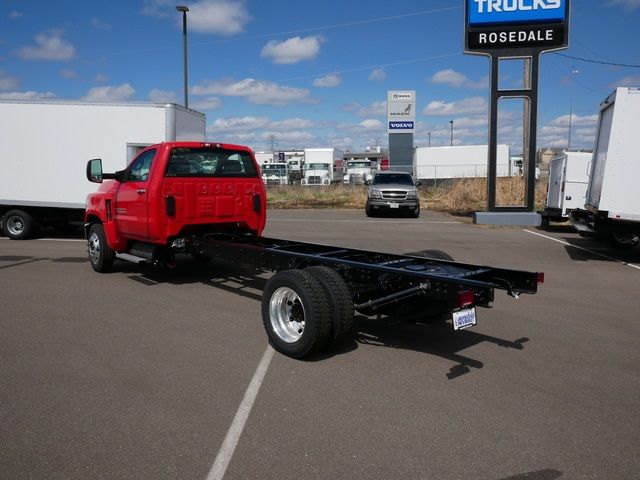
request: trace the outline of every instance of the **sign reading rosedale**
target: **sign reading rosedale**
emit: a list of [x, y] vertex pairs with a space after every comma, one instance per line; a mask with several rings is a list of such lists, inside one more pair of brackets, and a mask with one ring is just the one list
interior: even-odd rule
[[466, 10], [465, 49], [467, 53], [489, 53], [496, 50], [551, 50], [564, 48], [568, 46], [569, 0], [466, 0]]

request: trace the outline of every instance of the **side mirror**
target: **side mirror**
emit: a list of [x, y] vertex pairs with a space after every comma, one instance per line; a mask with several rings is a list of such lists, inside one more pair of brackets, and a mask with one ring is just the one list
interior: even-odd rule
[[103, 179], [102, 163], [101, 159], [92, 159], [87, 162], [86, 172], [86, 176], [89, 181], [95, 183], [102, 183]]
[[371, 180], [366, 180], [364, 183], [364, 185], [369, 186], [372, 184]]
[[416, 187], [418, 187], [422, 186], [422, 182], [421, 181], [417, 181], [415, 184]]

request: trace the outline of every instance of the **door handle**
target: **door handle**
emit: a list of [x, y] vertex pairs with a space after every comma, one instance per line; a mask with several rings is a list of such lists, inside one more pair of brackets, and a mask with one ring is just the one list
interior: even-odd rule
[[146, 193], [146, 189], [143, 189], [141, 188], [136, 190], [138, 194], [142, 194]]

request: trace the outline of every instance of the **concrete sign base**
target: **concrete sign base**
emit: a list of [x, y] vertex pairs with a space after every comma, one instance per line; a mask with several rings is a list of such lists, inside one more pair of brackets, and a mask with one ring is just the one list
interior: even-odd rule
[[474, 215], [473, 220], [475, 224], [484, 225], [524, 226], [541, 226], [541, 215], [531, 212], [475, 212]]

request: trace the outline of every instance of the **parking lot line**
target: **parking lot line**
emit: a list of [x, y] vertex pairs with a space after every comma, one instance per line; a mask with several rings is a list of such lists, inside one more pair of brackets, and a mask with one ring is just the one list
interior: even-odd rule
[[236, 448], [240, 437], [242, 433], [251, 410], [274, 353], [274, 349], [269, 345], [264, 353], [260, 362], [246, 391], [242, 401], [235, 415], [231, 425], [220, 448], [206, 480], [222, 480]]
[[598, 256], [621, 263], [627, 266], [640, 270], [640, 266], [625, 262], [620, 260], [583, 247], [577, 246], [562, 240], [557, 239], [552, 237], [535, 232], [525, 229], [522, 230], [526, 232], [540, 237], [542, 237], [554, 241], [561, 244], [585, 251]]
[[[270, 218], [268, 222], [274, 222], [278, 221], [283, 222], [320, 222], [343, 223], [379, 223], [379, 220], [348, 220], [326, 219], [284, 219]], [[418, 223], [422, 224], [460, 224], [463, 222], [451, 221], [426, 221]], [[394, 223], [406, 223], [411, 222], [415, 223], [415, 220], [409, 219], [402, 221], [384, 221], [385, 224]]]

